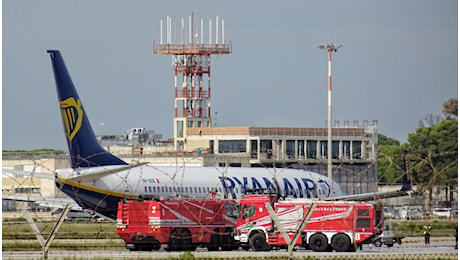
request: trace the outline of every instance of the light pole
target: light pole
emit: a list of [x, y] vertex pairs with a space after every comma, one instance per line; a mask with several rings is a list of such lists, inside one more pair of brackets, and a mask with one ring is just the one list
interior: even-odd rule
[[328, 143], [327, 147], [328, 151], [328, 177], [332, 179], [332, 131], [331, 126], [332, 110], [332, 106], [331, 102], [332, 98], [331, 65], [331, 55], [332, 51], [337, 52], [337, 50], [343, 45], [336, 45], [332, 43], [331, 44], [318, 46], [319, 50], [327, 49], [328, 51], [328, 118], [327, 122], [328, 130]]

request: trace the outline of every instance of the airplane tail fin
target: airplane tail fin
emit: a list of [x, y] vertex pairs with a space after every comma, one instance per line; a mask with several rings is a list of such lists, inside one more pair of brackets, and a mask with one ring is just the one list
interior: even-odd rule
[[127, 165], [126, 162], [104, 150], [97, 140], [83, 107], [82, 103], [74, 86], [61, 54], [58, 50], [47, 50], [50, 55], [53, 68], [58, 96], [64, 128], [71, 160], [71, 164], [72, 168], [101, 166], [110, 165]]
[[406, 151], [404, 151], [404, 158], [402, 168], [404, 174], [402, 178], [402, 186], [401, 191], [411, 191], [412, 189], [409, 164], [408, 156], [408, 152]]

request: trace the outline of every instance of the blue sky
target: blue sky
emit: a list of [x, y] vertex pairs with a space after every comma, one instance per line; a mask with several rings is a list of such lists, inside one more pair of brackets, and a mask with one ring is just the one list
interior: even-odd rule
[[[458, 98], [458, 1], [444, 0], [370, 1], [366, 0], [334, 1], [136, 1], [103, 0], [97, 1], [61, 1], [3, 0], [2, 53], [2, 149], [27, 149], [48, 148], [65, 149], [65, 142], [52, 71], [47, 49], [57, 49], [61, 51], [96, 133], [119, 134], [132, 127], [145, 127], [168, 138], [172, 136], [174, 105], [173, 76], [170, 57], [152, 54], [152, 43], [160, 41], [160, 20], [169, 15], [177, 22], [194, 12], [196, 24], [201, 17], [206, 21], [217, 17], [225, 19], [225, 39], [232, 42], [233, 54], [212, 57], [212, 116], [218, 111], [217, 122], [219, 126], [258, 126], [325, 127], [327, 116], [327, 52], [318, 50], [317, 45], [333, 42], [344, 46], [333, 56], [333, 120], [378, 120], [379, 132], [406, 143], [408, 134], [418, 128], [418, 121], [428, 114], [442, 115], [442, 104], [450, 98]], [[99, 128], [99, 122], [104, 122], [104, 129]]]

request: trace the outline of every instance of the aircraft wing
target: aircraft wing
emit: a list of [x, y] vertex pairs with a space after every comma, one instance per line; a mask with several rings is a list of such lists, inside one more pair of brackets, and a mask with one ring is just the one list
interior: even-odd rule
[[403, 175], [402, 176], [402, 187], [398, 190], [388, 191], [376, 192], [348, 195], [341, 196], [327, 199], [328, 200], [342, 200], [363, 201], [369, 201], [381, 199], [397, 197], [406, 196], [410, 195], [412, 191], [412, 187], [410, 173], [408, 165], [409, 160], [408, 159], [408, 155], [407, 151], [404, 151], [404, 160], [401, 167]]
[[328, 198], [324, 200], [335, 200], [356, 201], [369, 201], [381, 199], [397, 197], [406, 196], [410, 195], [410, 191], [401, 189], [401, 190], [390, 191], [380, 192], [367, 193], [350, 195], [346, 195], [338, 197]]
[[24, 195], [6, 194], [2, 194], [2, 199], [5, 200], [21, 201], [26, 202], [34, 202], [40, 205], [40, 206], [52, 208], [64, 208], [66, 204], [70, 204], [72, 208], [70, 209], [75, 210], [82, 210], [82, 209], [76, 202], [69, 198], [59, 198], [51, 197], [29, 196]]

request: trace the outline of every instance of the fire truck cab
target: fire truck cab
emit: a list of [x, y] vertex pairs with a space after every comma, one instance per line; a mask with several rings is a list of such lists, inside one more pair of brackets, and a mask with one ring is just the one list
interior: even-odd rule
[[231, 250], [237, 247], [233, 238], [236, 221], [239, 213], [235, 202], [231, 200], [214, 199], [202, 200], [178, 199], [172, 199], [170, 200], [149, 200], [141, 201], [127, 200], [119, 202], [117, 216], [117, 233], [126, 242], [126, 248], [133, 250], [159, 250], [162, 244], [167, 245], [167, 249], [171, 251], [191, 251], [195, 250], [197, 246], [206, 246], [211, 252], [220, 249], [225, 250]]
[[235, 238], [243, 248], [251, 248], [256, 251], [270, 250], [272, 248], [279, 248], [286, 247], [287, 243], [281, 234], [282, 230], [278, 228], [267, 210], [267, 203], [272, 207], [281, 225], [287, 234], [292, 238], [313, 202], [316, 206], [299, 238], [294, 244], [320, 252], [334, 250], [339, 252], [350, 251], [355, 251], [359, 245], [369, 240], [377, 234], [374, 230], [374, 210], [373, 205], [364, 203], [340, 201], [320, 201], [300, 199], [292, 199], [278, 200], [276, 196], [264, 195], [251, 195], [240, 200], [241, 213], [237, 223], [237, 233]]

